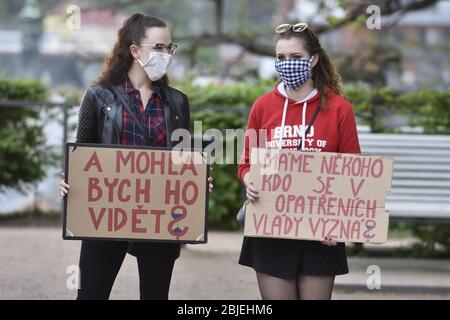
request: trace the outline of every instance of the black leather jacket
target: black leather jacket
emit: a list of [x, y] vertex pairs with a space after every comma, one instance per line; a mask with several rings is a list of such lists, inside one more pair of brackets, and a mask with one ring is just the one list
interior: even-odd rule
[[[121, 131], [122, 127], [122, 106], [118, 99], [111, 90], [106, 87], [97, 84], [88, 87], [81, 102], [76, 140], [79, 143], [120, 144]], [[167, 147], [172, 147], [171, 135], [175, 129], [182, 128], [189, 130], [190, 115], [189, 110], [189, 104], [186, 95], [175, 89], [165, 85], [156, 82], [152, 84], [159, 86], [163, 101], [166, 126]], [[120, 93], [126, 101], [130, 101], [131, 106], [131, 99], [125, 90], [122, 85], [115, 85], [116, 91]]]

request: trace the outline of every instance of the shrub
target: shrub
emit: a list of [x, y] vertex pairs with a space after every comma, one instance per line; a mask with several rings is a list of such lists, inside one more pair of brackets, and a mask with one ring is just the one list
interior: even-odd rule
[[[5, 187], [9, 187], [22, 190], [25, 184], [36, 182], [45, 176], [45, 165], [51, 163], [52, 155], [45, 143], [45, 137], [42, 124], [39, 120], [39, 111], [28, 108], [12, 108], [0, 107], [0, 190]], [[0, 100], [13, 100], [44, 101], [46, 96], [46, 88], [41, 82], [37, 81], [18, 80], [12, 81], [0, 78]]]

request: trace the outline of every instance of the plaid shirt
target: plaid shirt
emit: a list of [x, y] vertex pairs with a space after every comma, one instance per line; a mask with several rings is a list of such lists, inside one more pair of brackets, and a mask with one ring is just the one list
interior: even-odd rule
[[[157, 88], [153, 88], [153, 92], [145, 108], [142, 101], [139, 90], [135, 89], [128, 78], [123, 85], [125, 89], [132, 101], [131, 110], [135, 113], [136, 117], [148, 131], [150, 137], [153, 142], [152, 146], [157, 147], [166, 147], [166, 126], [164, 114], [164, 110], [162, 104], [162, 99], [160, 94], [157, 90]], [[130, 145], [147, 145], [139, 129], [136, 125], [131, 116], [127, 111], [126, 108], [123, 108], [123, 117], [121, 137], [121, 144]]]

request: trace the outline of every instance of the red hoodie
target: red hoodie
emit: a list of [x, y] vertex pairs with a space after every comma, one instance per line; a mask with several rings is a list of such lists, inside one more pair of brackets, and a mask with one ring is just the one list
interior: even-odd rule
[[[302, 139], [302, 133], [308, 126], [318, 105], [319, 93], [315, 89], [304, 101], [298, 102], [288, 99], [286, 110], [284, 130], [282, 124], [283, 114], [287, 97], [286, 92], [282, 83], [277, 83], [273, 92], [264, 95], [256, 100], [250, 111], [245, 139], [244, 148], [238, 168], [238, 174], [241, 181], [250, 169], [249, 159], [250, 155], [250, 147], [279, 148], [280, 138], [283, 149], [297, 149]], [[331, 94], [326, 101], [327, 111], [320, 110], [309, 133], [306, 137], [303, 150], [317, 152], [360, 153], [360, 147], [357, 132], [355, 119], [351, 104], [344, 98], [335, 94]], [[254, 139], [250, 142], [249, 129], [261, 130], [266, 128], [266, 133], [259, 142]], [[284, 131], [283, 137], [280, 135]]]

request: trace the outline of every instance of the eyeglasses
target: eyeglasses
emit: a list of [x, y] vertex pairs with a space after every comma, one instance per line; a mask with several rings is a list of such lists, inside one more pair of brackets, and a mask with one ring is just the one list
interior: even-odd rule
[[174, 55], [178, 47], [178, 45], [173, 43], [166, 45], [162, 43], [157, 43], [155, 44], [147, 44], [137, 45], [140, 47], [152, 47], [153, 50], [160, 51], [166, 49], [168, 53]]
[[275, 32], [279, 34], [288, 31], [291, 27], [294, 32], [301, 32], [307, 29], [308, 28], [308, 24], [303, 22], [301, 22], [294, 25], [290, 24], [282, 24], [278, 25], [275, 29]]

